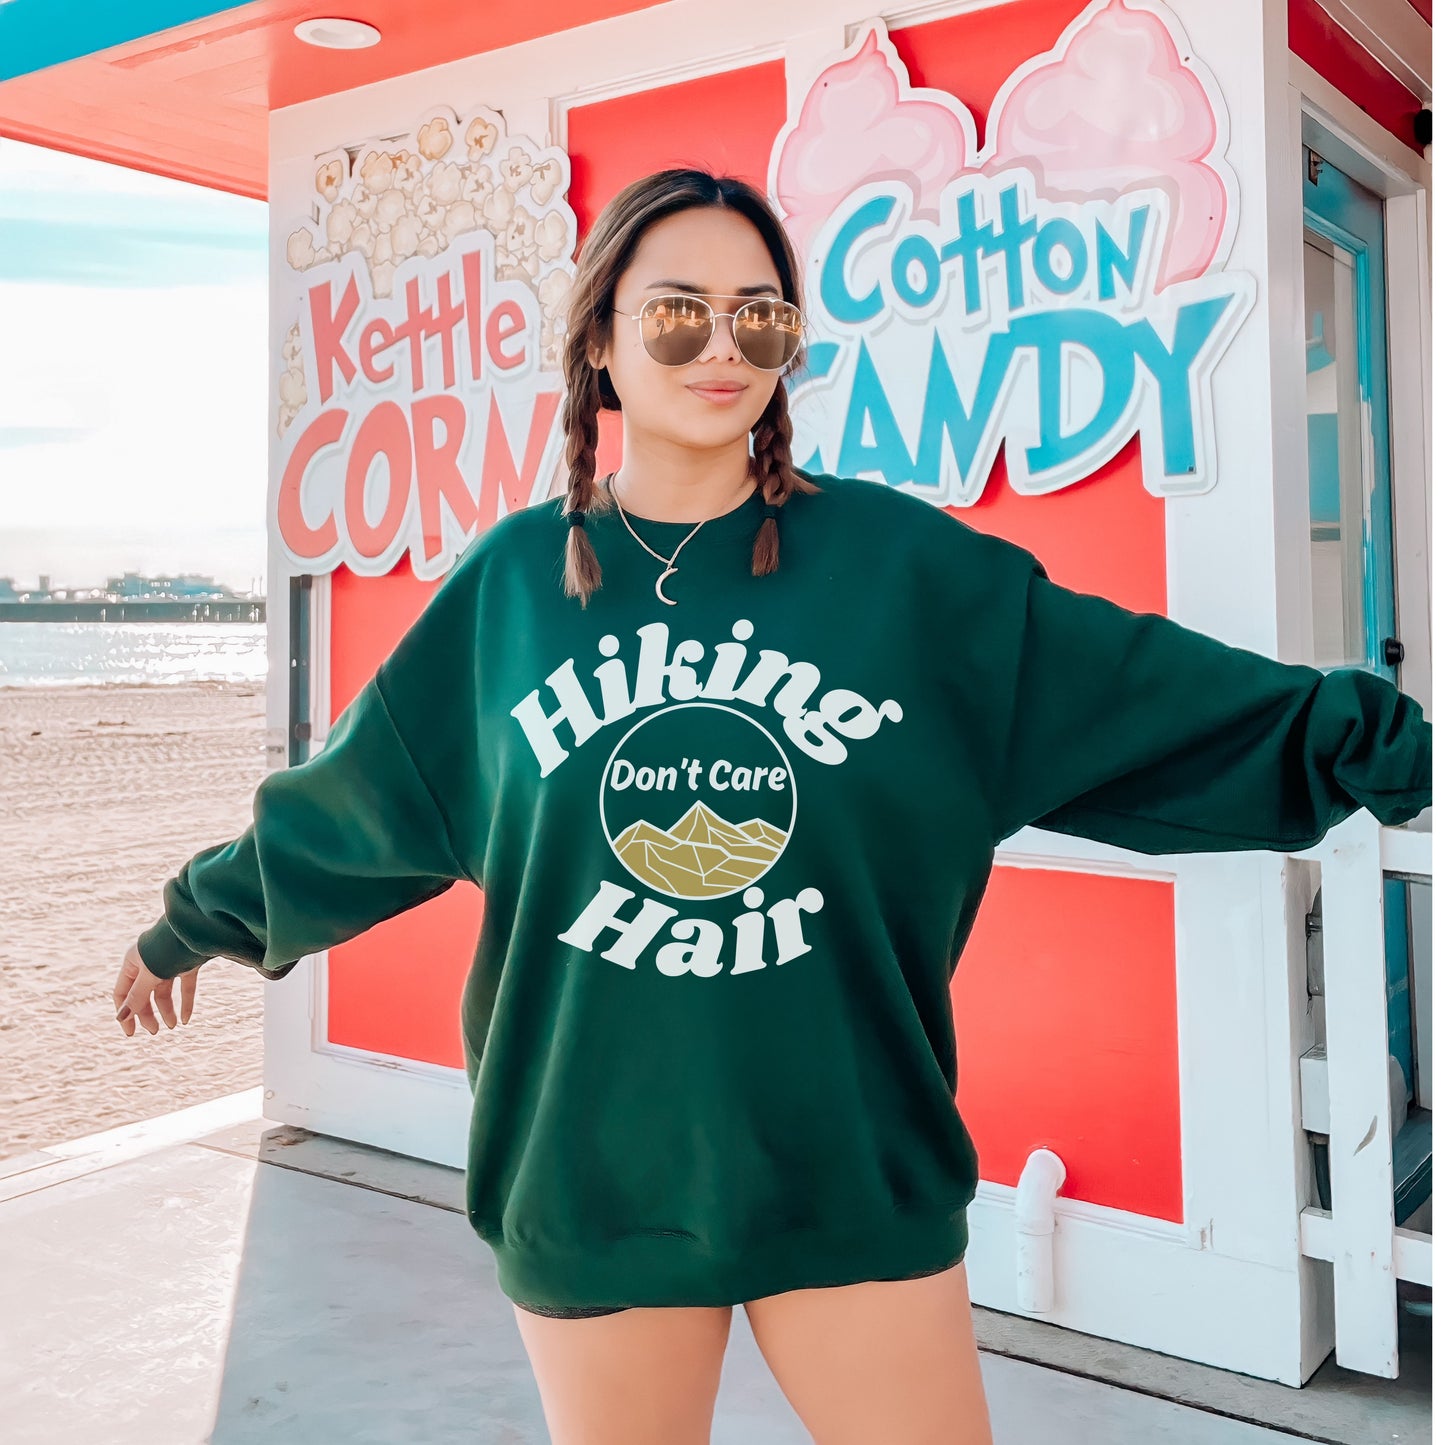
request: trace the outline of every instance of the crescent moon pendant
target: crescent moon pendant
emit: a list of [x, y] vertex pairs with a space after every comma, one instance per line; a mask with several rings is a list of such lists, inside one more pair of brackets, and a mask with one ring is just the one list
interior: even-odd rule
[[677, 605], [677, 601], [663, 594], [663, 585], [667, 578], [675, 574], [679, 569], [669, 566], [658, 578], [656, 584], [657, 597], [663, 602], [669, 605]]

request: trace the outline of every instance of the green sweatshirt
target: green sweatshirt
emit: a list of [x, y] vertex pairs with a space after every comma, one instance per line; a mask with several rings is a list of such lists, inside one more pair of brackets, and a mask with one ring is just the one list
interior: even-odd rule
[[[779, 571], [750, 575], [760, 496], [706, 523], [682, 549], [659, 601], [661, 567], [612, 512], [587, 518], [604, 579], [585, 609], [561, 590], [565, 501], [552, 499], [509, 514], [473, 541], [311, 760], [263, 779], [244, 835], [194, 855], [164, 887], [164, 915], [139, 940], [146, 966], [165, 978], [225, 956], [281, 978], [300, 960], [469, 879], [485, 892], [483, 922], [459, 1012], [472, 1100], [466, 1188], [469, 1223], [496, 1253], [500, 1288], [511, 1300], [548, 1305], [727, 1305], [792, 1289], [931, 1274], [963, 1257], [979, 1164], [960, 1112], [950, 983], [1002, 841], [1028, 823], [1149, 853], [1306, 848], [1358, 808], [1398, 825], [1431, 803], [1431, 731], [1419, 704], [1373, 673], [1286, 664], [1054, 583], [1031, 553], [880, 483], [810, 473], [822, 489], [781, 509]], [[629, 519], [652, 548], [668, 557], [692, 525]]]

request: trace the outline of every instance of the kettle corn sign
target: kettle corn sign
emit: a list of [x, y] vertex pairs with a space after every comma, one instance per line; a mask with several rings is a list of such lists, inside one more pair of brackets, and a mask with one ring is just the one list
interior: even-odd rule
[[525, 505], [556, 464], [560, 443], [562, 329], [576, 243], [576, 219], [565, 199], [569, 170], [566, 153], [506, 133], [502, 116], [483, 109], [466, 117], [434, 112], [406, 138], [372, 141], [318, 158], [312, 217], [285, 240], [285, 263], [302, 290], [295, 320], [285, 337], [276, 387], [276, 446], [272, 513], [283, 548], [296, 569], [321, 573], [341, 563], [364, 575], [386, 574], [409, 549], [415, 574], [424, 581], [444, 575], [467, 540], [506, 511]]

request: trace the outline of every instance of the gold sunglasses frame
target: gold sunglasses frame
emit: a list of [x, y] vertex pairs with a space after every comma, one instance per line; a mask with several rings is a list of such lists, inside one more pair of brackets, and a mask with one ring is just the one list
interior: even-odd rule
[[[669, 367], [686, 366], [703, 354], [715, 335], [717, 319], [726, 317], [730, 319], [733, 341], [745, 363], [757, 370], [776, 373], [784, 370], [796, 357], [803, 344], [805, 325], [805, 318], [801, 308], [781, 297], [761, 296], [752, 298], [732, 312], [723, 312], [716, 309], [702, 296], [690, 293], [665, 293], [649, 298], [640, 312], [633, 316], [619, 308], [613, 307], [614, 314], [620, 314], [637, 323], [640, 344], [654, 362]], [[681, 362], [664, 362], [652, 355], [642, 331], [647, 306], [673, 299], [699, 303], [707, 309], [710, 317], [710, 328], [696, 356]], [[798, 318], [798, 346], [787, 360], [778, 367], [760, 367], [748, 360], [736, 329], [738, 312], [761, 302], [780, 303], [791, 308]]]

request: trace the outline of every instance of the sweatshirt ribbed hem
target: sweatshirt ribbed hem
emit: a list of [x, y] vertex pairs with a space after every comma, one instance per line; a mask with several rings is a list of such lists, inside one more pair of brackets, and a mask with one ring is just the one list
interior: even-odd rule
[[797, 1289], [919, 1277], [947, 1269], [964, 1257], [968, 1239], [966, 1208], [944, 1208], [925, 1214], [898, 1214], [836, 1232], [784, 1231], [770, 1236], [744, 1254], [711, 1252], [697, 1238], [638, 1233], [579, 1254], [550, 1245], [525, 1247], [500, 1235], [482, 1235], [496, 1255], [498, 1286], [514, 1302], [557, 1307], [733, 1305]]

